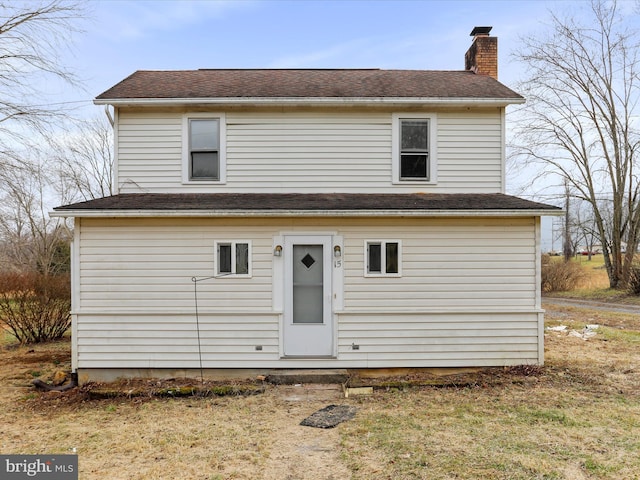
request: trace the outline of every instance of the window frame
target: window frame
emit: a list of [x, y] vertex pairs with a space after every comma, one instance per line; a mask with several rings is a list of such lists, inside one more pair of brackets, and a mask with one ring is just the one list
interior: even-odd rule
[[[421, 113], [410, 112], [406, 113], [398, 113], [392, 114], [392, 183], [402, 185], [429, 185], [437, 183], [437, 115], [433, 113]], [[424, 120], [428, 120], [428, 127], [427, 150], [428, 154], [427, 163], [427, 178], [423, 179], [415, 178], [409, 178], [405, 179], [401, 177], [401, 129], [403, 120]]]
[[[364, 277], [386, 277], [397, 278], [402, 277], [402, 241], [395, 239], [369, 239], [364, 241]], [[386, 273], [386, 244], [397, 244], [397, 256], [398, 272]], [[369, 269], [369, 246], [379, 244], [381, 247], [381, 255], [380, 262], [381, 272], [371, 272]]]
[[[215, 277], [220, 278], [252, 278], [252, 244], [250, 240], [216, 240], [214, 243], [214, 269]], [[237, 244], [247, 244], [247, 273], [237, 273]], [[231, 248], [231, 272], [221, 272], [220, 269], [221, 265], [220, 252], [220, 245], [229, 245]]]
[[[191, 113], [183, 115], [182, 120], [182, 183], [193, 185], [217, 185], [226, 183], [226, 117], [224, 113], [208, 112], [202, 112], [200, 113]], [[218, 179], [205, 178], [201, 179], [191, 177], [191, 172], [190, 123], [191, 120], [218, 120]]]

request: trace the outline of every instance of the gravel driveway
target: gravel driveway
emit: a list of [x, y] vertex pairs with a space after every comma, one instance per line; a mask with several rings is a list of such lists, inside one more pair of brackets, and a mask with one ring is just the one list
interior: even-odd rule
[[601, 311], [607, 311], [623, 313], [636, 314], [640, 315], [640, 305], [632, 305], [617, 303], [611, 303], [586, 300], [554, 297], [548, 297], [544, 296], [542, 299], [543, 306], [545, 304], [561, 306], [568, 306], [591, 309]]

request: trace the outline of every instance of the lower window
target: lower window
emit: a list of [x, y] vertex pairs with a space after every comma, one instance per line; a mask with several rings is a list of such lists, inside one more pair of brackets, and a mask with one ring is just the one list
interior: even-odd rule
[[247, 277], [251, 275], [251, 243], [247, 241], [221, 241], [216, 243], [216, 275], [221, 276], [245, 276]]
[[365, 276], [400, 276], [401, 272], [400, 266], [401, 252], [401, 245], [399, 241], [366, 241], [366, 254], [365, 263], [366, 267]]

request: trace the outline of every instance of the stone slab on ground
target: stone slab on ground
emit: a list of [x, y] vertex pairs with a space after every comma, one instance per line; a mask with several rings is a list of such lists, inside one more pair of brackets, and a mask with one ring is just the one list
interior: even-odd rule
[[353, 419], [356, 413], [357, 408], [353, 406], [343, 405], [329, 405], [319, 410], [303, 420], [299, 425], [320, 428], [332, 428], [345, 421]]

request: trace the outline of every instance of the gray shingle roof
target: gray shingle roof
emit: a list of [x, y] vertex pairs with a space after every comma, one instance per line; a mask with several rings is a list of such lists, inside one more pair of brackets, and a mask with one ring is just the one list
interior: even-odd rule
[[214, 193], [210, 194], [122, 194], [54, 208], [56, 212], [75, 211], [168, 211], [217, 211], [230, 212], [239, 211], [285, 212], [290, 213], [316, 211], [342, 212], [349, 211], [457, 211], [461, 210], [484, 211], [548, 211], [553, 214], [561, 210], [556, 207], [503, 194], [355, 194], [341, 193], [319, 194], [253, 194]]
[[449, 99], [464, 98], [514, 100], [522, 100], [521, 96], [491, 77], [466, 71], [392, 70], [369, 69], [203, 69], [199, 70], [165, 71], [137, 71], [97, 97], [97, 101], [133, 99], [273, 98], [442, 98]]

